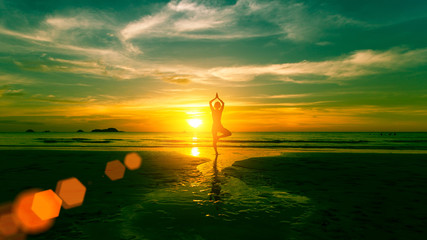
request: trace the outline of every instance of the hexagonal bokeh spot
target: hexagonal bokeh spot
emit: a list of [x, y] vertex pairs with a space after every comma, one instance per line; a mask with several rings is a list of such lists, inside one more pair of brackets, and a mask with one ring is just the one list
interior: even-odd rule
[[86, 187], [76, 178], [72, 177], [70, 178], [58, 181], [57, 186], [55, 191], [62, 200], [62, 206], [66, 209], [68, 209], [76, 207], [81, 206], [84, 200], [85, 195], [86, 191]]
[[35, 194], [31, 208], [36, 215], [42, 220], [46, 220], [58, 217], [61, 208], [62, 202], [61, 198], [54, 192], [50, 189]]
[[142, 160], [138, 153], [134, 152], [130, 153], [128, 153], [125, 157], [124, 163], [126, 167], [130, 170], [135, 170], [139, 168], [141, 166]]
[[17, 234], [18, 233], [19, 227], [18, 222], [14, 215], [11, 213], [0, 214], [0, 235], [6, 236], [6, 237]]
[[0, 239], [4, 239], [1, 237], [9, 237], [18, 233], [19, 229], [19, 224], [18, 220], [15, 216], [12, 211], [12, 204], [3, 204], [1, 205], [0, 206]]
[[108, 162], [106, 166], [105, 173], [112, 181], [118, 180], [122, 178], [123, 178], [125, 171], [125, 166], [118, 160], [114, 160], [109, 162]]
[[33, 234], [37, 234], [48, 230], [53, 224], [53, 220], [51, 219], [47, 220], [43, 220], [38, 217], [31, 208], [34, 199], [34, 195], [41, 191], [38, 189], [32, 189], [25, 191], [18, 195], [13, 205], [13, 212], [20, 224], [22, 230], [27, 233]]

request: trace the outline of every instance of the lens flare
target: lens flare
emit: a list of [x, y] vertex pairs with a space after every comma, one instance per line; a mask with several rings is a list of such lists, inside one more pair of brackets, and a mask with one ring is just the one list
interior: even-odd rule
[[6, 204], [8, 205], [4, 205], [0, 206], [0, 239], [4, 239], [1, 237], [8, 237], [17, 234], [19, 230], [19, 224], [18, 220], [12, 211], [12, 204]]
[[51, 219], [46, 220], [42, 220], [35, 214], [31, 208], [33, 203], [34, 195], [41, 190], [36, 189], [32, 189], [24, 192], [19, 195], [18, 196], [13, 206], [13, 211], [15, 215], [19, 221], [22, 228], [24, 232], [32, 234], [37, 234], [45, 231], [49, 229], [53, 224], [53, 220]]
[[115, 160], [108, 162], [105, 170], [105, 174], [113, 181], [121, 179], [124, 177], [125, 170], [125, 166], [118, 160]]
[[63, 200], [62, 205], [64, 209], [68, 209], [72, 208], [77, 207], [83, 204], [84, 199], [86, 191], [86, 188], [77, 178], [73, 177], [71, 178], [70, 178], [58, 181], [57, 186], [55, 191], [59, 197]]
[[45, 221], [51, 219], [58, 217], [62, 203], [62, 199], [54, 192], [50, 189], [48, 190], [42, 191], [35, 194], [33, 200], [31, 207], [31, 209], [40, 219]]
[[141, 165], [142, 159], [141, 161], [141, 157], [137, 153], [133, 152], [134, 153], [128, 153], [125, 158], [124, 163], [126, 167], [130, 170], [134, 170], [138, 169]]

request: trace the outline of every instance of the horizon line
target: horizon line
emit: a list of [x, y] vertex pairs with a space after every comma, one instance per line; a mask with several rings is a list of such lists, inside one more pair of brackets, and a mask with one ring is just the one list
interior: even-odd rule
[[[427, 131], [235, 131], [237, 132], [232, 132], [235, 133], [427, 133]], [[208, 133], [211, 131], [164, 131], [166, 132], [161, 131], [139, 132], [128, 131], [110, 132], [98, 132], [86, 131], [82, 132], [72, 131], [67, 131], [63, 132], [59, 131], [48, 131], [50, 132], [40, 131], [29, 132], [23, 131], [10, 131], [4, 132], [0, 131], [0, 133], [29, 133], [27, 134], [36, 133]]]

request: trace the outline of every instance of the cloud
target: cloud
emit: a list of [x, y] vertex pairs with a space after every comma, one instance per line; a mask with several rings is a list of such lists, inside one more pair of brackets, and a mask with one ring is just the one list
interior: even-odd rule
[[30, 14], [14, 12], [8, 14], [7, 19], [12, 19], [16, 18], [22, 19], [20, 26], [15, 28], [7, 27], [6, 23], [2, 22], [0, 26], [0, 34], [9, 36], [25, 40], [32, 44], [50, 48], [61, 48], [61, 46], [87, 48], [100, 48], [104, 47], [107, 49], [121, 44], [119, 39], [115, 35], [118, 26], [118, 19], [114, 19], [107, 12], [82, 9], [67, 9], [43, 16], [39, 22], [32, 20]]
[[[97, 77], [123, 80], [149, 77], [173, 83], [183, 84], [192, 82], [206, 84], [213, 84], [218, 81], [222, 81], [229, 85], [238, 86], [253, 80], [259, 76], [269, 76], [270, 80], [286, 81], [297, 83], [323, 83], [401, 69], [426, 62], [426, 49], [407, 50], [401, 49], [393, 49], [386, 51], [360, 50], [345, 56], [323, 61], [305, 61], [293, 63], [281, 63], [265, 65], [246, 65], [236, 66], [198, 67], [164, 62], [160, 63], [135, 55], [141, 52], [134, 40], [138, 39], [142, 41], [148, 38], [162, 38], [166, 37], [195, 39], [200, 38], [214, 39], [245, 38], [256, 36], [277, 36], [295, 41], [312, 41], [321, 45], [332, 44], [325, 41], [318, 41], [313, 35], [321, 35], [322, 29], [346, 26], [365, 26], [365, 24], [338, 14], [324, 11], [311, 12], [310, 6], [304, 3], [293, 1], [283, 2], [279, 1], [267, 2], [252, 0], [238, 0], [235, 4], [222, 6], [211, 3], [188, 0], [177, 1], [173, 0], [157, 9], [148, 7], [151, 14], [141, 16], [138, 20], [124, 23], [105, 12], [82, 10], [71, 10], [67, 12], [57, 12], [44, 18], [37, 28], [23, 32], [15, 31], [0, 27], [0, 34], [11, 36], [27, 41], [31, 46], [14, 49], [15, 53], [26, 54], [35, 48], [45, 55], [29, 65], [19, 59], [14, 61], [21, 69], [36, 71], [66, 72], [78, 74], [89, 74]], [[0, 83], [5, 78], [0, 76]]]
[[5, 86], [0, 86], [0, 97], [9, 97], [20, 96], [24, 95], [24, 90], [22, 89], [12, 89], [11, 86], [7, 85], [3, 85]]
[[54, 103], [59, 104], [83, 104], [95, 102], [97, 99], [91, 96], [86, 97], [82, 98], [75, 98], [77, 97], [71, 98], [58, 97], [56, 96], [51, 94], [47, 95], [36, 94], [32, 96], [31, 96], [30, 100], [34, 101], [38, 101]]
[[27, 121], [16, 120], [10, 119], [6, 119], [4, 120], [0, 119], [0, 123], [3, 124], [17, 125], [15, 124], [23, 125], [21, 124], [28, 125], [45, 125], [45, 124], [41, 122]]
[[345, 17], [335, 13], [320, 11], [313, 12], [308, 5], [294, 1], [289, 1], [285, 3], [279, 1], [267, 2], [251, 0], [238, 0], [234, 5], [222, 6], [216, 6], [201, 3], [197, 1], [185, 0], [179, 1], [173, 0], [156, 12], [132, 22], [125, 26], [120, 32], [123, 40], [127, 41], [134, 38], [154, 38], [173, 37], [199, 39], [236, 39], [278, 35], [285, 39], [296, 41], [315, 41], [324, 29], [341, 27], [349, 25], [354, 26], [365, 26], [365, 23]]
[[69, 60], [49, 57], [47, 62], [40, 67], [40, 71], [49, 71], [68, 72], [78, 74], [90, 74], [101, 77], [109, 77], [122, 80], [149, 77], [173, 83], [182, 84], [193, 82], [211, 85], [221, 81], [231, 84], [236, 83], [246, 83], [260, 76], [269, 76], [269, 80], [290, 82], [303, 84], [308, 83], [325, 83], [338, 82], [362, 76], [392, 72], [419, 66], [427, 63], [427, 49], [418, 49], [410, 50], [399, 48], [394, 48], [386, 51], [360, 50], [334, 59], [322, 61], [304, 61], [293, 63], [288, 63], [264, 65], [248, 65], [229, 67], [223, 67], [203, 68], [191, 66], [166, 64], [161, 65], [134, 59], [121, 55], [115, 55], [115, 58], [104, 58], [100, 60]]
[[74, 10], [60, 15], [58, 14], [46, 17], [45, 24], [49, 27], [59, 30], [69, 30], [78, 28], [79, 29], [101, 29], [99, 28], [108, 29], [112, 29], [113, 27], [111, 23], [113, 20], [108, 17], [108, 15], [102, 12], [91, 12], [84, 10], [80, 9], [75, 11]]
[[[427, 49], [404, 50], [406, 49], [395, 48], [387, 51], [361, 50], [347, 56], [331, 60], [316, 62], [303, 61], [296, 63], [290, 63], [266, 65], [258, 65], [231, 67], [221, 67], [210, 69], [209, 72], [211, 75], [223, 80], [230, 81], [252, 81], [256, 76], [265, 75], [272, 75], [278, 77], [279, 80], [300, 83], [315, 82], [308, 80], [304, 80], [304, 77], [315, 76], [319, 78], [325, 77], [330, 80], [340, 80], [360, 76], [388, 72], [398, 71], [402, 69], [419, 66], [427, 63]], [[299, 77], [300, 80], [295, 80], [294, 77]]]
[[179, 75], [177, 76], [163, 77], [163, 80], [169, 82], [179, 84], [187, 84], [191, 82], [191, 81], [188, 77], [184, 76], [179, 76]]
[[251, 107], [300, 107], [304, 106], [309, 107], [307, 106], [322, 105], [327, 103], [331, 103], [336, 101], [314, 101], [312, 102], [307, 102], [287, 103], [284, 102], [280, 103], [271, 103], [251, 102], [231, 102], [226, 105], [231, 106]]
[[144, 33], [145, 32], [151, 31], [152, 28], [159, 25], [159, 24], [163, 23], [167, 20], [168, 16], [162, 15], [156, 15], [154, 16], [147, 16], [142, 18], [138, 21], [129, 24], [120, 32], [124, 39], [125, 40], [129, 39]]
[[8, 85], [13, 84], [18, 84], [25, 85], [32, 84], [34, 81], [31, 79], [20, 74], [12, 74], [4, 73], [0, 71], [0, 84], [4, 84]]
[[[210, 7], [187, 0], [181, 1], [172, 1], [163, 7], [159, 12], [152, 15], [142, 17], [140, 20], [130, 23], [123, 29], [120, 32], [124, 40], [127, 40], [138, 36], [147, 37], [156, 37], [185, 36], [190, 37], [192, 36], [191, 32], [200, 31], [221, 27], [225, 24], [230, 23], [231, 18], [229, 10], [225, 9]], [[196, 33], [193, 37], [197, 37]]]
[[[167, 89], [155, 90], [155, 92], [168, 93], [173, 93], [188, 92], [192, 92], [196, 91], [207, 90], [203, 88], [187, 88], [179, 89], [173, 88], [171, 89]], [[426, 96], [427, 98], [427, 95]]]
[[53, 40], [48, 37], [42, 35], [44, 34], [36, 33], [29, 34], [27, 33], [23, 33], [15, 31], [10, 30], [0, 26], [0, 34], [5, 35], [7, 35], [23, 39], [39, 41], [48, 42], [52, 41]]
[[24, 89], [9, 89], [5, 91], [2, 94], [2, 96], [20, 96], [24, 95], [23, 90]]
[[312, 94], [283, 94], [279, 95], [275, 95], [257, 96], [252, 98], [269, 99], [281, 99], [298, 98], [302, 98], [310, 96], [312, 96]]

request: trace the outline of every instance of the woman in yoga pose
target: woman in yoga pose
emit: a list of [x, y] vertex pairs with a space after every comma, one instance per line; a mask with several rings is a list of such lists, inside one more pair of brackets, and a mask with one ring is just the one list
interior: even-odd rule
[[[216, 97], [209, 102], [210, 107], [212, 114], [213, 123], [212, 127], [213, 145], [216, 154], [218, 154], [217, 147], [217, 143], [220, 138], [231, 136], [232, 134], [231, 132], [222, 126], [221, 120], [222, 114], [224, 107], [224, 102], [218, 97], [218, 93], [216, 93]], [[215, 102], [214, 106], [212, 106], [212, 102], [216, 100], [214, 99], [218, 99], [219, 102]], [[222, 133], [222, 135], [218, 136], [218, 132]]]

